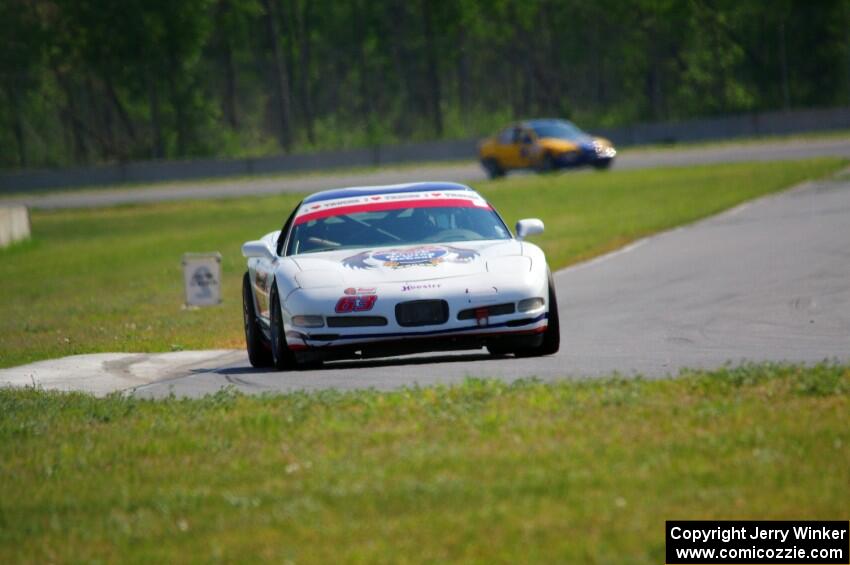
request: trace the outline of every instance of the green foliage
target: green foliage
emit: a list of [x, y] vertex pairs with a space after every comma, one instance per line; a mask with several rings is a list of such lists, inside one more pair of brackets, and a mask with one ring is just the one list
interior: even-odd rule
[[[270, 197], [221, 201], [175, 202], [92, 210], [33, 211], [33, 241], [0, 251], [0, 367], [72, 354], [117, 351], [172, 351], [190, 349], [243, 348], [240, 284], [245, 265], [239, 249], [242, 243], [279, 228], [300, 197], [296, 194]], [[476, 185], [511, 224], [522, 217], [540, 217], [546, 222], [546, 233], [534, 240], [543, 247], [553, 269], [609, 251], [642, 236], [699, 219], [747, 200], [841, 168], [847, 162], [838, 158], [795, 162], [735, 164], [637, 171], [516, 177]], [[223, 256], [223, 305], [197, 310], [183, 310], [180, 256], [187, 251], [220, 251]]]
[[88, 0], [5, 0], [0, 6], [0, 167], [50, 166], [157, 157], [272, 155], [288, 147], [298, 151], [355, 147], [440, 138], [465, 138], [489, 133], [511, 119], [533, 116], [572, 117], [588, 128], [754, 110], [848, 104], [850, 96], [850, 0], [706, 1], [654, 0], [542, 1], [502, 0], [421, 1], [239, 0], [133, 1]]
[[840, 394], [847, 394], [850, 390], [850, 371], [846, 368], [842, 371], [828, 365], [820, 365], [809, 371], [801, 371], [797, 387], [798, 391], [803, 394], [813, 396], [830, 396]]
[[[102, 398], [29, 389], [0, 389], [0, 560], [4, 562], [297, 562], [432, 563], [437, 562], [660, 563], [664, 557], [663, 524], [666, 519], [817, 519], [844, 514], [850, 490], [845, 471], [850, 463], [850, 367], [826, 363], [815, 366], [760, 365], [692, 373], [668, 380], [599, 379], [550, 383], [477, 379], [458, 385], [392, 391], [321, 392], [247, 397], [228, 389], [201, 399], [146, 400], [118, 395]], [[839, 383], [814, 395], [800, 392], [800, 384], [814, 380]]]

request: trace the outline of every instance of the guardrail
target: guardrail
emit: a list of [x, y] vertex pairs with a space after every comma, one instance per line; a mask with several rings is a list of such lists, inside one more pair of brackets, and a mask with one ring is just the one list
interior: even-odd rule
[[717, 140], [742, 137], [765, 136], [850, 129], [850, 106], [837, 108], [796, 110], [756, 113], [672, 122], [645, 123], [609, 129], [597, 128], [594, 132], [607, 137], [620, 146]]
[[[478, 139], [463, 140], [402, 144], [361, 149], [243, 159], [214, 159], [141, 161], [86, 167], [0, 173], [0, 193], [29, 192], [131, 183], [139, 183], [327, 170], [346, 167], [369, 166], [449, 160], [475, 159]], [[596, 128], [592, 132], [609, 138], [619, 147], [648, 144], [715, 140], [742, 137], [850, 129], [850, 107], [769, 112], [671, 122], [644, 123], [615, 128]]]

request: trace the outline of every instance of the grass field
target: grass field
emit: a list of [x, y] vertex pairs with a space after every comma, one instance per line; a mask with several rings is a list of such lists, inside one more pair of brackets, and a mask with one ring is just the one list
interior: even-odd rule
[[[198, 201], [130, 206], [93, 210], [37, 211], [32, 214], [34, 240], [0, 251], [0, 367], [79, 353], [111, 351], [159, 351], [242, 346], [239, 284], [245, 265], [239, 251], [242, 242], [278, 228], [300, 197], [296, 195], [221, 201]], [[527, 176], [476, 185], [512, 224], [521, 217], [541, 217], [547, 225], [546, 233], [534, 240], [544, 247], [553, 269], [611, 250], [639, 237], [708, 216], [746, 200], [834, 172], [847, 163], [837, 158], [793, 162], [736, 164], [575, 175]], [[186, 251], [220, 251], [223, 255], [223, 306], [199, 310], [182, 310], [181, 254]]]
[[846, 519], [850, 495], [850, 366], [823, 365], [812, 368], [762, 365], [686, 375], [669, 381], [613, 380], [557, 383], [470, 381], [458, 387], [245, 397], [227, 391], [199, 400], [148, 401], [114, 396], [105, 399], [24, 389], [0, 391], [0, 562], [230, 562], [403, 563], [462, 561], [485, 563], [663, 563], [665, 519]]

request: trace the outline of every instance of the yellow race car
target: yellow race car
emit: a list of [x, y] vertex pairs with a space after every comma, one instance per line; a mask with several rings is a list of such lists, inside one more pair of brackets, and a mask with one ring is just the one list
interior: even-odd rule
[[540, 119], [521, 122], [507, 127], [497, 135], [480, 142], [479, 151], [481, 163], [490, 178], [498, 178], [515, 169], [531, 169], [543, 172], [586, 165], [592, 166], [598, 169], [606, 169], [611, 165], [616, 155], [616, 151], [609, 140], [587, 134], [569, 121], [554, 119]]

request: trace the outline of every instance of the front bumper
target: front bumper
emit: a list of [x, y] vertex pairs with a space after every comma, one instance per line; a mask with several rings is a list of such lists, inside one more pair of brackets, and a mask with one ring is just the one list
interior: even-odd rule
[[444, 335], [416, 336], [408, 334], [401, 338], [361, 341], [356, 343], [317, 345], [292, 348], [299, 361], [306, 362], [318, 360], [363, 359], [395, 356], [419, 353], [441, 351], [476, 350], [489, 345], [497, 345], [503, 350], [534, 348], [541, 345], [547, 326], [543, 324], [529, 330], [496, 331], [468, 333], [448, 333]]
[[611, 146], [593, 145], [591, 146], [583, 147], [575, 151], [571, 151], [560, 154], [555, 157], [555, 164], [561, 168], [566, 168], [603, 163], [612, 161], [616, 157], [617, 151]]
[[[345, 294], [345, 289], [296, 290], [284, 301], [283, 314], [285, 334], [289, 348], [297, 353], [321, 353], [323, 358], [372, 357], [426, 351], [479, 348], [498, 339], [542, 335], [548, 324], [548, 284], [545, 278], [530, 272], [517, 275], [487, 277], [486, 284], [481, 277], [463, 277], [404, 283], [385, 283], [365, 290], [377, 297], [369, 310], [349, 315], [385, 319], [387, 323], [378, 326], [348, 327], [300, 327], [293, 324], [293, 317], [307, 315], [338, 316], [334, 306]], [[444, 323], [415, 326], [401, 326], [396, 318], [395, 307], [398, 303], [417, 300], [445, 300], [448, 304], [448, 320]], [[534, 297], [543, 298], [543, 305], [531, 311], [521, 311], [467, 318], [460, 314], [471, 309], [480, 311], [492, 306], [512, 304]]]

